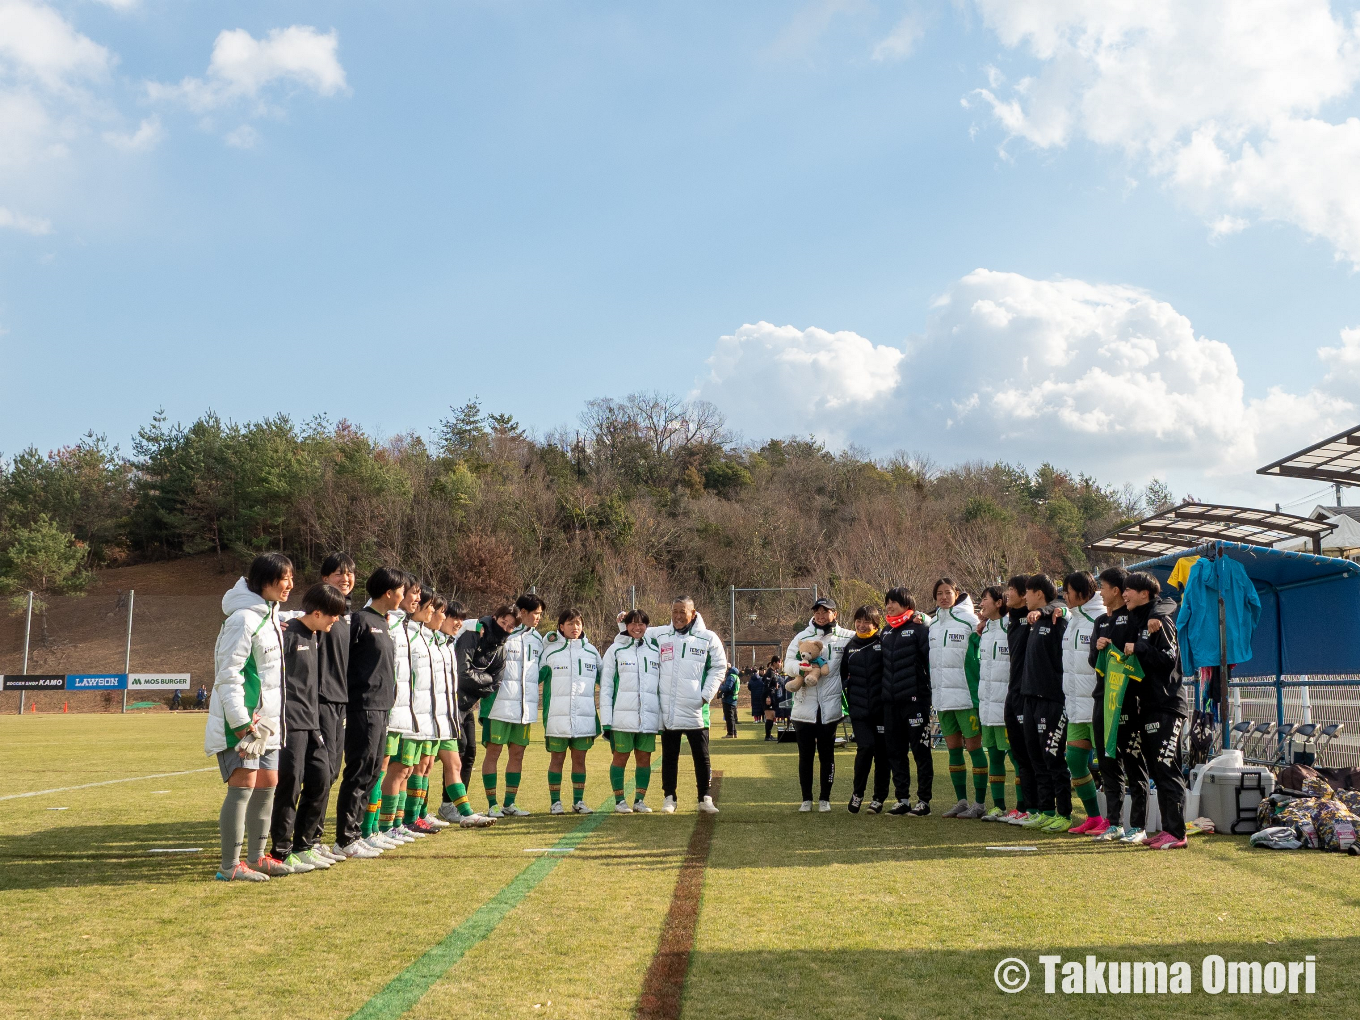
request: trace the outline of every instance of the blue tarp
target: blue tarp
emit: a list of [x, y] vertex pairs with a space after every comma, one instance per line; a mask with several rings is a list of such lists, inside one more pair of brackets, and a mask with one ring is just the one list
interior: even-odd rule
[[1342, 559], [1223, 541], [1137, 563], [1128, 569], [1149, 571], [1165, 583], [1176, 562], [1184, 556], [1227, 556], [1243, 564], [1263, 603], [1261, 616], [1252, 641], [1253, 659], [1232, 669], [1234, 679], [1307, 674], [1360, 674], [1360, 564]]

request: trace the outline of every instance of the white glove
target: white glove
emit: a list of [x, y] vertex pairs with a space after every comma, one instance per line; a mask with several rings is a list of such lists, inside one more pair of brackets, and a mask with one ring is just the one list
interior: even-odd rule
[[253, 759], [261, 757], [265, 752], [268, 741], [274, 734], [276, 730], [267, 722], [257, 717], [252, 722], [251, 726], [238, 742], [236, 749], [237, 753], [244, 759], [248, 758]]

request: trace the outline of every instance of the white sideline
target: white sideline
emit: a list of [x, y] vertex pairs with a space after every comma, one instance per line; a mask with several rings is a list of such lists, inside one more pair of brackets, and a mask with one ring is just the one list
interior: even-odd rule
[[206, 771], [214, 771], [217, 767], [213, 766], [207, 768], [124, 778], [30, 792], [0, 796], [0, 801], [45, 795], [142, 780], [200, 773]]

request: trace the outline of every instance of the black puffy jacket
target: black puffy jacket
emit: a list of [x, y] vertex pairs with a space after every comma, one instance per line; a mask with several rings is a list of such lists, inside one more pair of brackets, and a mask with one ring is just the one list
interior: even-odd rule
[[839, 666], [843, 691], [846, 698], [850, 718], [855, 721], [882, 724], [882, 686], [883, 664], [881, 634], [877, 633], [865, 639], [857, 635], [846, 644]]
[[1009, 670], [1008, 699], [1013, 695], [1020, 696], [1024, 671], [1024, 662], [1029, 633], [1029, 627], [1027, 621], [1028, 610], [1024, 608], [1008, 609], [1009, 625], [1006, 632], [1009, 658]]
[[912, 697], [917, 699], [916, 708], [924, 701], [927, 705], [931, 696], [929, 669], [929, 630], [921, 615], [917, 613], [899, 628], [885, 628], [880, 634], [882, 661], [882, 706], [884, 711], [900, 706], [905, 708]]
[[1058, 615], [1054, 621], [1055, 611], [1063, 608], [1063, 603], [1055, 600], [1043, 608], [1037, 621], [1029, 626], [1024, 657], [1024, 673], [1021, 692], [1027, 697], [1033, 697], [1061, 703], [1065, 700], [1063, 685], [1063, 641], [1068, 621], [1066, 615]]
[[[1135, 642], [1135, 653], [1143, 670], [1145, 679], [1130, 686], [1137, 689], [1140, 711], [1188, 715], [1188, 707], [1182, 682], [1181, 661], [1175, 620], [1177, 605], [1170, 597], [1162, 596], [1148, 605], [1131, 609], [1128, 630], [1124, 640]], [[1147, 624], [1153, 618], [1160, 620], [1161, 628], [1155, 633], [1150, 633]]]

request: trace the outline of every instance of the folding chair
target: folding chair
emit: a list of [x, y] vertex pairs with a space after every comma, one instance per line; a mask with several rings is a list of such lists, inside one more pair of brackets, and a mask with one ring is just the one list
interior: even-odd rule
[[1256, 724], [1254, 720], [1244, 720], [1232, 726], [1229, 733], [1230, 747], [1239, 750], [1244, 750], [1244, 745]]

